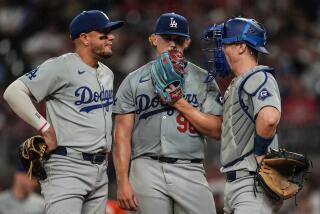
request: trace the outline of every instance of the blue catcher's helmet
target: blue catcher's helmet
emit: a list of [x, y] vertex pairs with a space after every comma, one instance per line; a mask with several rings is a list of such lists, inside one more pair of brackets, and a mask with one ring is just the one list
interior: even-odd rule
[[243, 42], [245, 43], [252, 48], [261, 53], [265, 54], [269, 54], [269, 53], [265, 46], [266, 44], [267, 37], [265, 28], [259, 23], [255, 20], [253, 19], [249, 19], [240, 17], [236, 17], [228, 20], [224, 23], [224, 25], [222, 44], [240, 43]]
[[214, 79], [218, 75], [222, 77], [222, 78], [226, 76], [230, 73], [230, 68], [227, 62], [224, 54], [222, 48], [223, 44], [241, 43], [245, 43], [252, 48], [261, 53], [265, 54], [269, 54], [269, 53], [265, 46], [267, 38], [265, 28], [254, 19], [250, 19], [239, 17], [229, 19], [221, 24], [215, 24], [209, 27], [205, 32], [203, 38], [205, 40], [213, 42], [213, 47], [204, 50], [210, 52], [212, 57], [208, 59], [208, 63], [212, 65], [210, 69], [207, 77], [205, 81], [208, 82]]

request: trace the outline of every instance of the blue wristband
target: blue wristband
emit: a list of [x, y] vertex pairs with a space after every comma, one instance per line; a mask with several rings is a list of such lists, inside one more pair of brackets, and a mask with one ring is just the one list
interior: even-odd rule
[[270, 138], [266, 138], [259, 136], [256, 132], [254, 140], [254, 154], [259, 156], [262, 155], [266, 154], [267, 149], [268, 147], [272, 142], [274, 137]]

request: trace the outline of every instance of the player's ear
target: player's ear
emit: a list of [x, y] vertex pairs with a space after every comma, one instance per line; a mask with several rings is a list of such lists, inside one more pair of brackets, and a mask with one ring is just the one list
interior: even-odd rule
[[157, 46], [157, 36], [155, 34], [151, 34], [148, 39], [149, 39], [149, 41], [152, 47], [156, 48]]
[[88, 46], [89, 43], [87, 34], [85, 33], [81, 33], [79, 37], [80, 43], [81, 43], [85, 46]]
[[240, 43], [236, 45], [238, 45], [238, 51], [240, 55], [246, 52], [246, 51], [250, 51], [249, 50], [247, 46], [248, 45], [244, 43]]

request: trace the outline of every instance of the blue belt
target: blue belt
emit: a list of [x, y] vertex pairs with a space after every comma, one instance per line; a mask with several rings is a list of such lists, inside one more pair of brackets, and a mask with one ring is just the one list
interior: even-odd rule
[[[105, 161], [106, 157], [106, 153], [105, 152], [101, 152], [92, 154], [89, 153], [79, 152], [80, 156], [84, 160], [89, 161], [94, 164], [101, 164]], [[58, 146], [53, 152], [52, 150], [52, 154], [55, 154], [64, 156], [68, 156], [67, 148], [63, 146]]]
[[183, 159], [167, 157], [159, 156], [147, 156], [154, 160], [158, 160], [159, 162], [170, 163], [176, 163], [180, 161], [183, 163], [202, 163], [203, 161], [203, 159]]
[[254, 175], [256, 174], [256, 172], [241, 170], [236, 170], [238, 171], [234, 170], [236, 171], [230, 171], [225, 173], [226, 175], [226, 181], [228, 182], [232, 182], [240, 178]]

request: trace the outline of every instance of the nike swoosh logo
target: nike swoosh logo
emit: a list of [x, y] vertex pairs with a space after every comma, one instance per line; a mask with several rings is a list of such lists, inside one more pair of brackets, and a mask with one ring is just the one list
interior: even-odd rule
[[142, 83], [150, 80], [150, 78], [146, 79], [140, 78], [139, 83]]
[[78, 70], [78, 74], [80, 75], [86, 72], [87, 71], [82, 71]]

